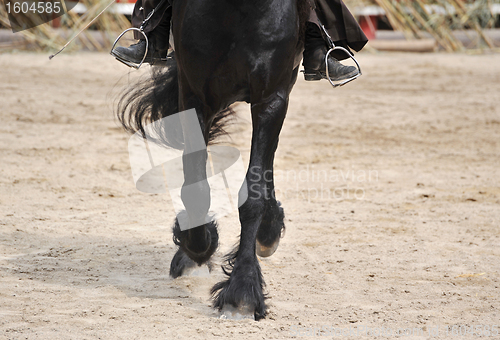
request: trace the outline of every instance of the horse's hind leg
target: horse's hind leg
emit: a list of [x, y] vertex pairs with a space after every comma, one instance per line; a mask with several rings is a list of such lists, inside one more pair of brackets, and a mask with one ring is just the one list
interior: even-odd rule
[[[271, 181], [273, 168], [274, 155], [278, 142], [278, 138], [286, 113], [288, 102], [288, 91], [274, 94], [270, 100], [252, 105], [253, 134], [249, 168], [246, 177], [246, 187], [240, 191], [240, 199], [244, 197], [243, 193], [247, 192], [248, 196], [245, 202], [240, 206], [239, 210], [241, 229], [239, 248], [229, 255], [229, 266], [232, 270], [228, 279], [215, 285], [211, 290], [214, 297], [214, 307], [223, 310], [230, 306], [245, 310], [252, 311], [256, 320], [264, 317], [266, 313], [263, 290], [264, 282], [256, 255], [256, 240], [258, 234], [262, 234], [262, 240], [268, 240], [266, 230], [274, 228], [273, 234], [279, 235], [282, 227], [282, 211], [274, 197], [274, 187]], [[225, 269], [226, 274], [229, 274], [229, 270]]]
[[[216, 222], [208, 217], [208, 212], [210, 205], [210, 188], [207, 180], [206, 167], [207, 160], [205, 119], [200, 109], [199, 101], [193, 94], [181, 92], [181, 110], [196, 108], [196, 116], [181, 114], [180, 119], [184, 137], [183, 165], [184, 173], [184, 181], [181, 191], [181, 197], [186, 211], [177, 215], [173, 231], [174, 243], [178, 245], [179, 249], [172, 261], [170, 269], [170, 275], [177, 278], [188, 267], [192, 267], [193, 263], [189, 259], [200, 265], [207, 262], [218, 247], [218, 235]], [[202, 137], [200, 142], [200, 127]]]

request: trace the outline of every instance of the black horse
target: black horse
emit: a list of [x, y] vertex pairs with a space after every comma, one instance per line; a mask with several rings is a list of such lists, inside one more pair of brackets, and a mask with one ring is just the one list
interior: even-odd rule
[[[118, 117], [127, 130], [145, 133], [144, 128], [147, 124], [167, 116], [190, 109], [195, 108], [207, 144], [223, 131], [224, 122], [231, 113], [229, 106], [238, 100], [250, 103], [253, 129], [250, 161], [245, 183], [240, 192], [248, 193], [248, 198], [239, 208], [241, 230], [239, 247], [226, 256], [227, 264], [223, 269], [229, 278], [212, 287], [213, 306], [220, 310], [228, 306], [250, 308], [256, 320], [265, 317], [266, 311], [263, 276], [256, 255], [269, 256], [276, 250], [284, 225], [284, 212], [274, 195], [274, 184], [272, 178], [274, 156], [287, 110], [290, 92], [296, 80], [303, 49], [304, 28], [308, 13], [307, 0], [256, 0], [220, 1], [185, 0], [174, 2], [172, 10], [172, 28], [176, 58], [169, 59], [167, 67], [155, 72], [151, 78], [137, 85], [119, 101]], [[166, 145], [176, 144], [172, 140], [180, 136], [184, 145], [183, 166], [195, 171], [185, 172], [181, 195], [189, 221], [195, 225], [207, 217], [210, 204], [210, 188], [206, 179], [207, 152], [201, 152], [187, 158], [192, 149], [187, 131], [170, 131], [172, 136], [164, 136]], [[180, 246], [171, 263], [170, 274], [174, 277], [181, 275], [186, 268], [208, 262], [218, 246], [218, 232], [214, 221], [186, 230], [180, 230], [178, 215], [174, 227], [174, 243]], [[205, 204], [193, 203], [192, 197], [206, 197]], [[188, 187], [185, 183], [197, 183]], [[168, 134], [168, 126], [164, 132]]]

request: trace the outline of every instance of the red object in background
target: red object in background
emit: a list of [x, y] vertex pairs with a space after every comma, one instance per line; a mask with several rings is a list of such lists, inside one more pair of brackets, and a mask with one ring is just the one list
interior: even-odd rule
[[359, 20], [359, 24], [361, 28], [369, 40], [374, 39], [375, 39], [375, 35], [377, 27], [377, 16], [369, 15], [362, 15]]
[[58, 18], [54, 18], [51, 22], [52, 26], [53, 27], [57, 28], [60, 27], [60, 17], [56, 17]]

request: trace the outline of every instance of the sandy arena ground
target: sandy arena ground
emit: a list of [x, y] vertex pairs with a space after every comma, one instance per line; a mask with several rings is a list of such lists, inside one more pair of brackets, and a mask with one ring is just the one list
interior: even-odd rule
[[[285, 207], [287, 232], [275, 256], [261, 260], [268, 295], [269, 317], [261, 322], [221, 320], [210, 306], [209, 288], [224, 277], [220, 269], [221, 257], [237, 239], [239, 224], [235, 214], [220, 219], [221, 246], [214, 261], [218, 264], [210, 276], [169, 279], [168, 270], [174, 251], [170, 227], [175, 214], [167, 196], [140, 193], [133, 185], [127, 151], [128, 135], [122, 131], [112, 113], [116, 93], [136, 75], [107, 54], [63, 54], [49, 62], [46, 54], [0, 54], [0, 160], [0, 339], [247, 339], [332, 338], [394, 338], [388, 331], [410, 334], [409, 339], [450, 339], [453, 325], [467, 325], [456, 339], [500, 338], [476, 326], [472, 335], [470, 326], [500, 325], [500, 55], [428, 54], [359, 54], [364, 76], [346, 87], [334, 91], [326, 81], [307, 83], [299, 78], [292, 96], [276, 159], [278, 197]], [[239, 105], [232, 141], [248, 160], [250, 121], [247, 105]]]

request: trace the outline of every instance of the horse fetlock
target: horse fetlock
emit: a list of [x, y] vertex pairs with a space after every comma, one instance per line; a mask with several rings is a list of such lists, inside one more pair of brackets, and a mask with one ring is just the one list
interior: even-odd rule
[[207, 262], [215, 252], [218, 247], [218, 239], [219, 239], [216, 221], [211, 221], [195, 228], [185, 230], [181, 230], [178, 218], [176, 219], [173, 230], [173, 239], [175, 244], [179, 246], [182, 251], [193, 261], [197, 264], [200, 265]]
[[211, 291], [213, 298], [213, 306], [221, 312], [221, 318], [231, 318], [235, 319], [242, 318], [247, 318], [249, 313], [253, 314], [253, 319], [258, 320], [264, 318], [266, 314], [265, 296], [263, 292], [264, 283], [259, 265], [256, 259], [253, 261], [243, 264], [236, 263], [228, 279], [218, 283], [213, 287]]

